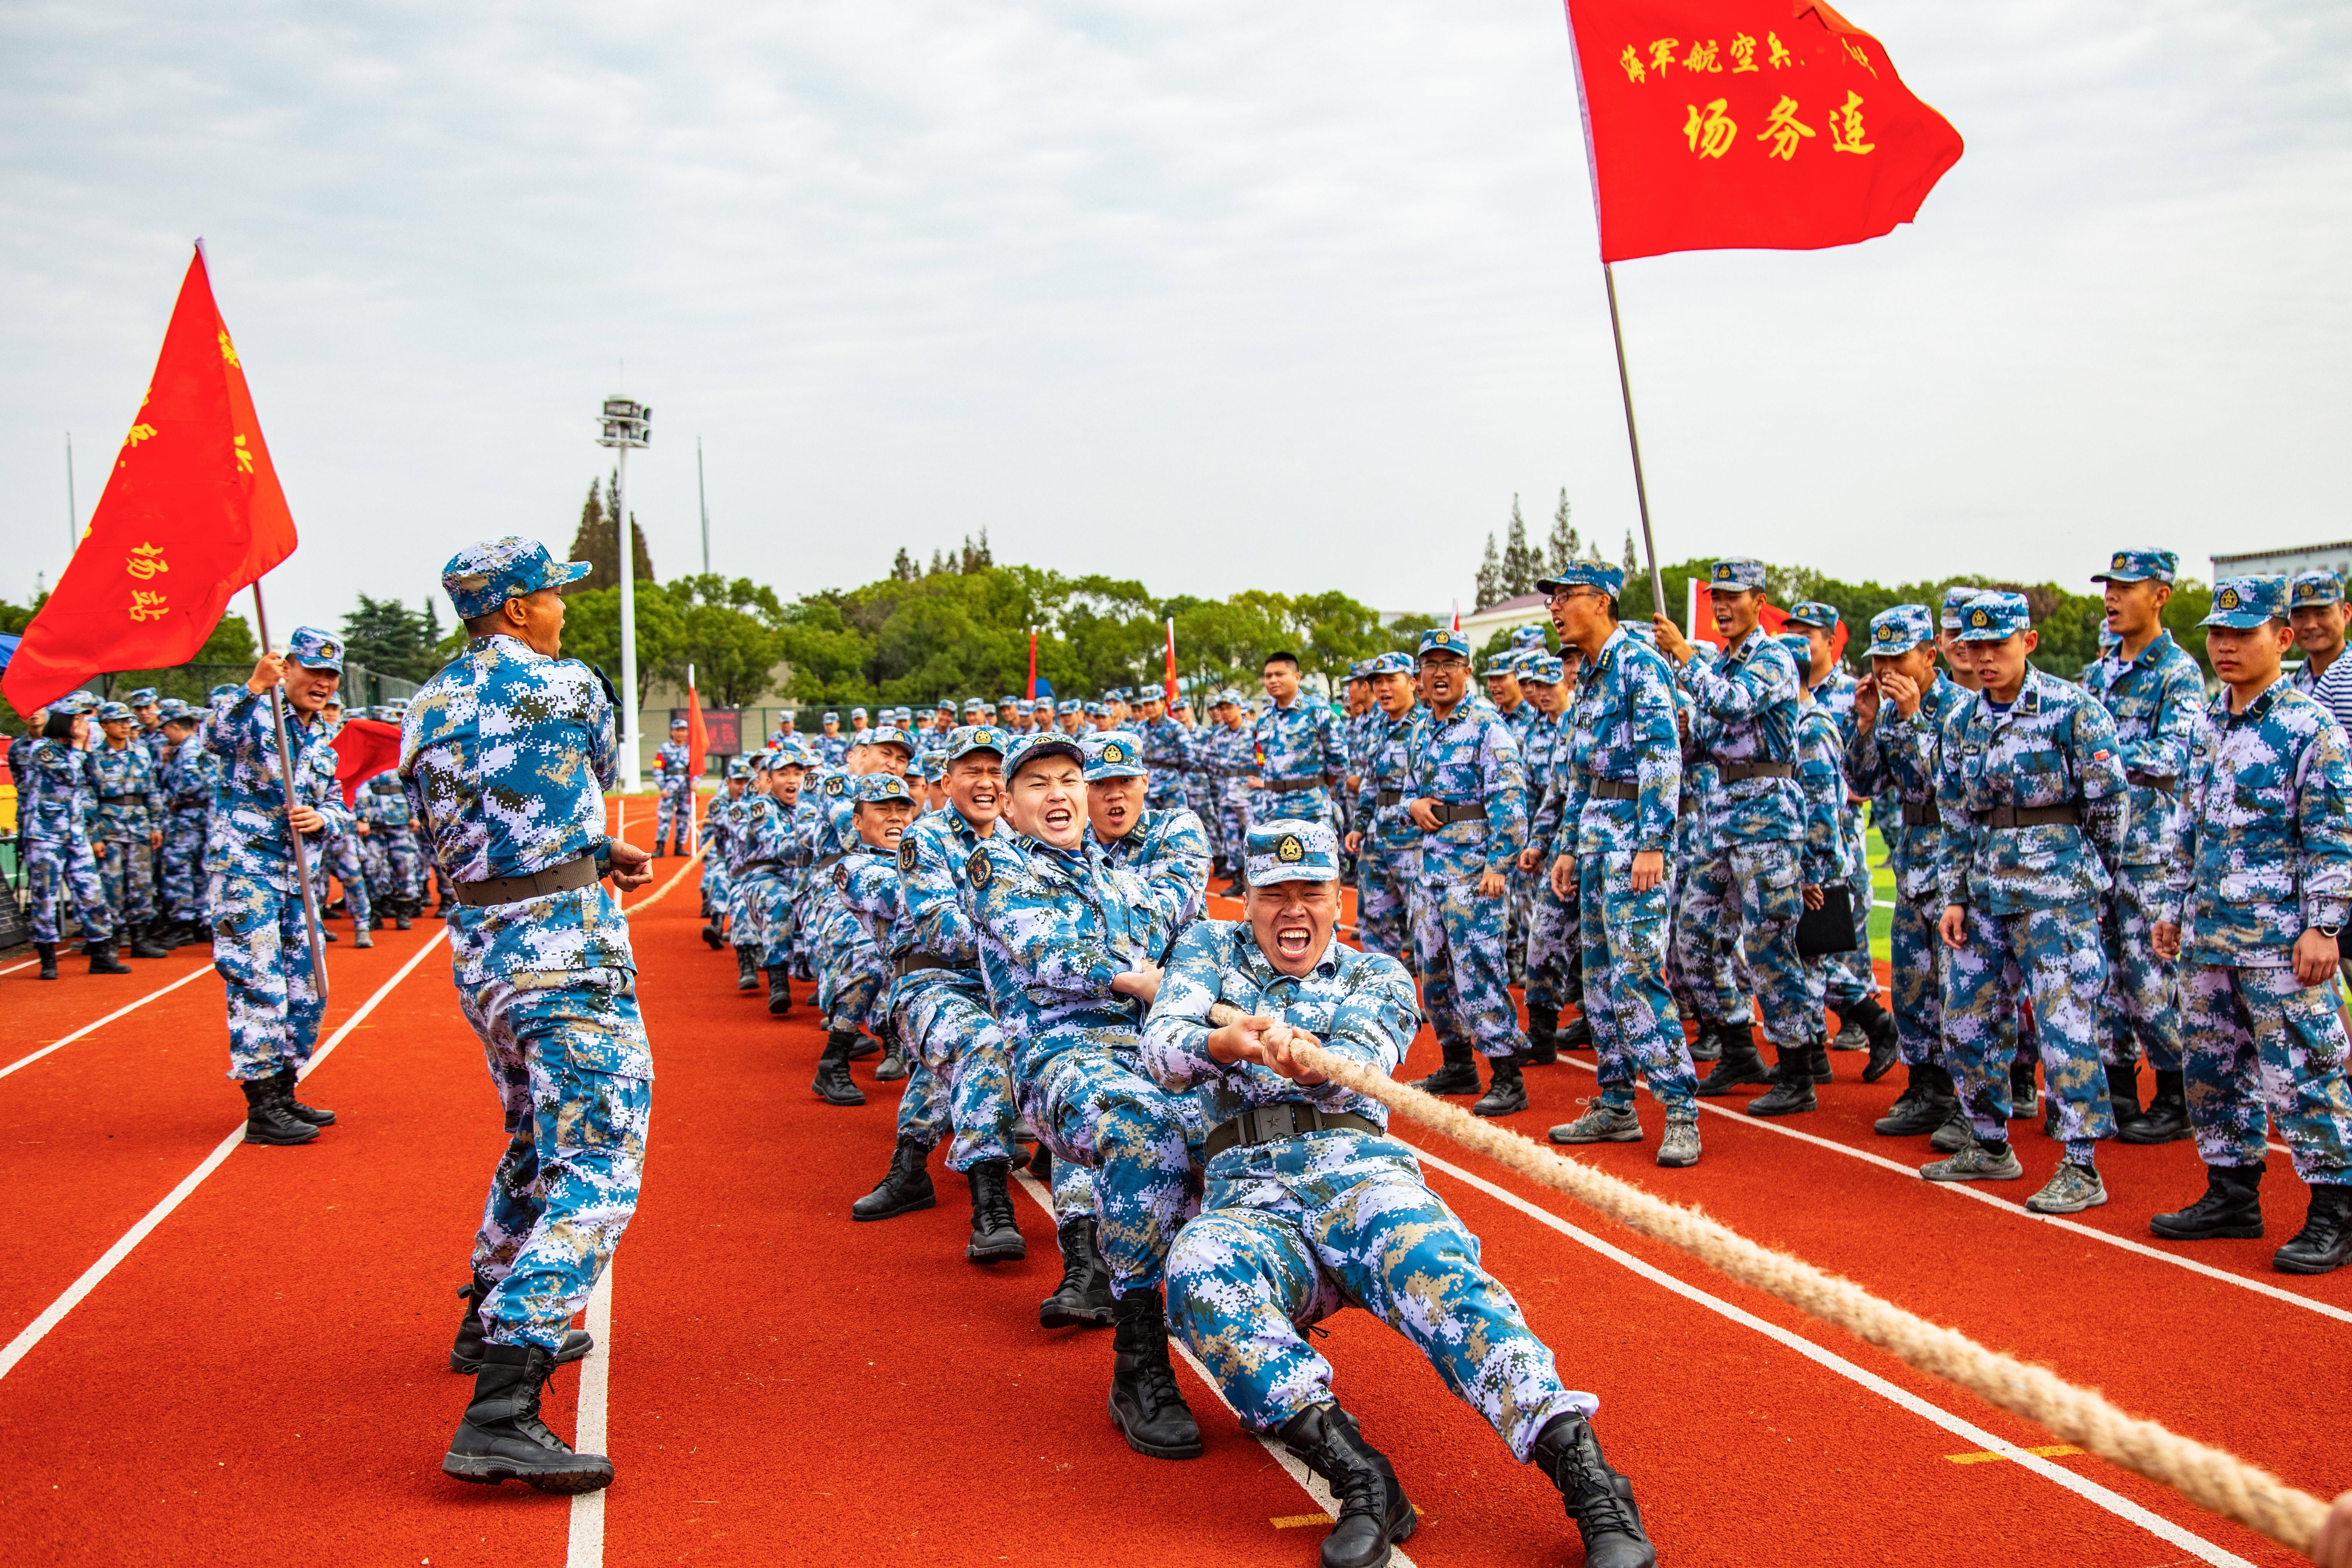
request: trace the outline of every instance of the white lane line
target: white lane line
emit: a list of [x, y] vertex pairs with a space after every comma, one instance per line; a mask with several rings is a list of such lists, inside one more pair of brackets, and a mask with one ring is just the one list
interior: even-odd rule
[[[1320, 1510], [1336, 1520], [1339, 1508], [1326, 1484], [1272, 1436], [1251, 1434], [1316, 1503]], [[1206, 1369], [1176, 1335], [1171, 1334], [1170, 1344], [1228, 1410], [1232, 1409]], [[1054, 1216], [1049, 1191], [1024, 1169], [1016, 1169], [1015, 1175], [1022, 1185], [1045, 1211], [1050, 1222]], [[1391, 1548], [1390, 1562], [1402, 1568], [1417, 1568], [1413, 1561], [1402, 1548]], [[566, 1568], [598, 1568], [598, 1564], [585, 1564], [574, 1562]]]
[[53, 1042], [0, 1068], [0, 1078], [5, 1078], [152, 1002], [214, 971], [213, 966], [207, 963], [180, 978]]
[[[241, 1123], [187, 1176], [113, 1245], [0, 1352], [0, 1379], [5, 1379], [20, 1361], [241, 1144], [245, 1131]], [[315, 1053], [298, 1076], [307, 1078], [364, 1018], [434, 950], [447, 933], [444, 926], [370, 996]]]
[[[2185, 1258], [2060, 1216], [2037, 1215], [2016, 1202], [2000, 1197], [1971, 1183], [1925, 1183], [1916, 1168], [1831, 1140], [1701, 1100], [1696, 1102], [1699, 1110], [1730, 1118], [1733, 1124], [1791, 1138], [1881, 1168], [1957, 1197], [1979, 1202], [2022, 1219], [2049, 1226], [2338, 1321], [2352, 1324], [2352, 1311]], [[1563, 1053], [1557, 1059], [1597, 1075], [1597, 1067]]]
[[1753, 1331], [1987, 1451], [1998, 1453], [2099, 1507], [2219, 1568], [2253, 1568], [2248, 1562], [2116, 1492], [1994, 1435], [1790, 1331], [1761, 1319], [1679, 1279], [1565, 1221], [1545, 1208], [1418, 1148], [1421, 1162], [1483, 1192], [1671, 1292]]
[[[585, 1325], [595, 1344], [583, 1363], [575, 1426], [574, 1451], [585, 1453], [604, 1453], [607, 1437], [613, 1264], [610, 1260], [586, 1304]], [[566, 1568], [603, 1568], [604, 1535], [604, 1490], [573, 1495], [570, 1514]]]
[[33, 967], [38, 961], [37, 959], [21, 962], [4, 969], [0, 969], [0, 976], [14, 973], [26, 968]]

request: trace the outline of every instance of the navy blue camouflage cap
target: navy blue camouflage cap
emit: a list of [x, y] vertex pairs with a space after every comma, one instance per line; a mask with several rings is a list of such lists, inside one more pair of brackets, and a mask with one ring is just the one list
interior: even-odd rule
[[1435, 653], [1452, 653], [1469, 662], [1474, 657], [1474, 653], [1466, 637], [1461, 632], [1446, 627], [1431, 627], [1423, 634], [1419, 643], [1418, 657], [1424, 658]]
[[855, 780], [855, 800], [861, 805], [896, 800], [913, 803], [914, 797], [903, 778], [898, 775], [885, 773], [863, 775]]
[[906, 750], [910, 757], [918, 751], [913, 740], [906, 731], [894, 724], [886, 724], [864, 732], [860, 742], [869, 746], [895, 744]]
[[1328, 882], [1339, 879], [1339, 847], [1336, 835], [1325, 824], [1296, 818], [1278, 818], [1252, 826], [1247, 836], [1246, 875], [1248, 885], [1255, 889], [1294, 881]]
[[1869, 654], [1874, 657], [1896, 657], [1935, 638], [1934, 616], [1926, 605], [1905, 604], [1892, 606], [1871, 618]]
[[1012, 703], [1016, 715], [1029, 715], [1034, 712], [1036, 705], [1031, 699], [1014, 699]]
[[1489, 679], [1506, 677], [1516, 679], [1518, 673], [1521, 655], [1518, 649], [1506, 649], [1489, 657], [1482, 678]]
[[155, 688], [148, 687], [131, 690], [123, 700], [127, 706], [133, 709], [147, 706], [155, 706], [158, 702], [158, 693]]
[[862, 706], [852, 708], [849, 714], [850, 721], [863, 728], [869, 717], [867, 710]]
[[950, 731], [944, 747], [938, 754], [947, 763], [950, 763], [973, 752], [993, 752], [1003, 758], [1013, 742], [1005, 731], [993, 724], [959, 726]]
[[1710, 589], [1759, 592], [1766, 587], [1766, 567], [1762, 562], [1750, 558], [1733, 558], [1715, 562], [1709, 574]]
[[1180, 709], [1188, 712], [1192, 710], [1192, 700], [1189, 693], [1180, 691], [1175, 697], [1171, 705], [1171, 710]]
[[305, 668], [327, 669], [341, 673], [344, 649], [341, 637], [314, 626], [301, 626], [296, 627], [290, 636], [286, 657], [291, 662]]
[[821, 716], [821, 723], [829, 723], [837, 724], [840, 721], [840, 714], [835, 710], [824, 710]]
[[1537, 591], [1549, 595], [1566, 589], [1579, 588], [1596, 589], [1613, 598], [1621, 596], [1623, 580], [1622, 568], [1602, 563], [1574, 560], [1558, 573], [1538, 580], [1535, 585]]
[[1531, 624], [1514, 628], [1510, 635], [1510, 646], [1517, 650], [1549, 651], [1545, 627], [1539, 624]]
[[2200, 623], [2200, 626], [2220, 626], [2235, 629], [2255, 629], [2274, 619], [2285, 619], [2289, 607], [2288, 581], [2283, 576], [2227, 577], [2215, 586], [2210, 611]]
[[967, 700], [961, 706], [961, 711], [962, 716], [968, 719], [978, 717], [982, 720], [992, 710], [984, 700], [974, 697]]
[[1106, 705], [1099, 701], [1090, 701], [1083, 704], [1083, 712], [1086, 717], [1092, 718], [1104, 716], [1107, 711]]
[[1066, 716], [1083, 713], [1086, 704], [1076, 699], [1067, 699], [1061, 700], [1056, 710], [1058, 714]]
[[175, 697], [163, 699], [158, 702], [159, 719], [163, 721], [184, 720], [189, 716], [190, 710], [186, 702]]
[[[79, 716], [89, 713], [100, 702], [95, 694], [76, 689], [47, 704], [47, 711], [53, 714], [62, 713], [70, 716]], [[239, 688], [232, 686], [225, 689], [236, 690]]]
[[1520, 674], [1522, 680], [1551, 685], [1558, 685], [1565, 678], [1565, 663], [1560, 658], [1548, 654], [1534, 654], [1523, 661]]
[[679, 717], [672, 719], [669, 727], [672, 731], [685, 731], [690, 729], [689, 721], [686, 718]]
[[726, 777], [732, 779], [741, 779], [748, 778], [750, 772], [750, 765], [745, 758], [740, 756], [730, 760], [727, 765]]
[[934, 705], [935, 711], [955, 714], [960, 710], [960, 705], [952, 697], [941, 697]]
[[127, 703], [117, 700], [104, 700], [97, 705], [94, 716], [100, 723], [119, 721], [129, 722], [133, 719], [132, 711]]
[[1986, 591], [1966, 585], [1953, 585], [1947, 589], [1941, 601], [1939, 622], [1942, 630], [1958, 630], [1962, 627], [1962, 611]]
[[2026, 600], [2020, 594], [1989, 589], [1980, 593], [1962, 609], [1959, 640], [1974, 642], [2000, 641], [2031, 628], [2031, 615]]
[[1367, 659], [1359, 659], [1350, 663], [1346, 679], [1350, 682], [1369, 679], [1371, 660]]
[[1368, 673], [1375, 677], [1391, 674], [1411, 676], [1417, 671], [1413, 657], [1400, 651], [1391, 650], [1379, 655], [1368, 661]]
[[1146, 776], [1140, 740], [1129, 731], [1113, 730], [1086, 737], [1083, 743], [1085, 777], [1088, 783], [1112, 778]]
[[1083, 750], [1076, 738], [1053, 730], [1039, 730], [1016, 738], [1005, 756], [1004, 773], [1009, 782], [1030, 763], [1054, 757], [1066, 757], [1084, 766], [1085, 759]]
[[944, 778], [947, 763], [943, 752], [933, 750], [918, 759], [914, 769], [924, 781], [935, 783]]
[[2112, 554], [2107, 571], [2092, 575], [2093, 582], [2123, 582], [2155, 581], [2168, 584], [2175, 582], [2179, 558], [2175, 552], [2157, 550], [2120, 550]]
[[1840, 624], [1840, 613], [1834, 606], [1820, 601], [1800, 601], [1788, 611], [1786, 618], [1788, 624], [1832, 630]]
[[2321, 570], [2295, 574], [2291, 581], [2289, 609], [2327, 605], [2344, 602], [2345, 595], [2342, 579], [2333, 571]]
[[1013, 695], [1007, 695], [1002, 699], [998, 705], [1000, 709], [1004, 706], [1014, 706], [1031, 700]]
[[1803, 633], [1784, 631], [1773, 635], [1772, 639], [1791, 653], [1798, 661], [1801, 674], [1811, 657], [1811, 641]]
[[589, 562], [556, 563], [540, 542], [510, 535], [477, 542], [460, 551], [446, 563], [440, 580], [461, 620], [471, 620], [495, 612], [508, 598], [572, 584], [587, 576], [593, 568]]
[[207, 692], [207, 704], [216, 701], [224, 696], [236, 693], [245, 689], [239, 683], [230, 682], [224, 682], [212, 687]]

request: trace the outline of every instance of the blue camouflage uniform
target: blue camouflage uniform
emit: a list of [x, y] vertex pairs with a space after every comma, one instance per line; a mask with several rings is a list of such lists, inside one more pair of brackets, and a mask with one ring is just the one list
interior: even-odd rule
[[413, 912], [420, 906], [425, 891], [425, 860], [405, 790], [396, 770], [388, 770], [367, 782], [356, 803], [383, 858], [383, 888], [395, 911]]
[[1312, 700], [1302, 693], [1294, 695], [1287, 706], [1268, 701], [1251, 726], [1252, 772], [1260, 782], [1249, 788], [1248, 810], [1253, 819], [1277, 816], [1338, 822], [1334, 793], [1349, 774], [1349, 755], [1341, 722], [1328, 703]]
[[[172, 747], [160, 776], [165, 805], [159, 894], [164, 918], [187, 926], [209, 924], [204, 903], [206, 827], [218, 784], [218, 765], [197, 730]], [[202, 713], [189, 714], [183, 707], [181, 717], [195, 722]]]
[[[18, 789], [16, 809], [25, 860], [32, 940], [42, 944], [58, 941], [58, 913], [60, 903], [70, 900], [86, 942], [104, 943], [110, 941], [116, 930], [89, 837], [89, 816], [95, 809], [98, 784], [91, 753], [63, 739], [21, 736], [8, 746], [10, 769]], [[51, 704], [49, 713], [71, 716], [89, 710], [77, 693]]]
[[673, 721], [670, 739], [656, 749], [655, 771], [657, 794], [656, 822], [654, 849], [682, 855], [692, 833], [695, 806], [694, 780], [689, 771], [690, 761], [683, 736], [688, 732], [682, 722]]
[[[1561, 1385], [1551, 1352], [1532, 1332], [1509, 1292], [1481, 1266], [1479, 1242], [1423, 1181], [1411, 1148], [1386, 1133], [1387, 1108], [1335, 1084], [1301, 1085], [1254, 1063], [1220, 1064], [1207, 1052], [1211, 1005], [1221, 1001], [1305, 1031], [1327, 1049], [1387, 1075], [1401, 1060], [1418, 1025], [1412, 977], [1391, 957], [1332, 943], [1307, 975], [1292, 977], [1273, 968], [1246, 923], [1202, 920], [1186, 930], [1171, 953], [1142, 1041], [1143, 1066], [1165, 1089], [1195, 1097], [1208, 1120], [1231, 1126], [1259, 1108], [1305, 1106], [1344, 1123], [1222, 1146], [1209, 1161], [1202, 1212], [1178, 1237], [1169, 1261], [1169, 1318], [1249, 1430], [1273, 1432], [1309, 1406], [1330, 1400], [1332, 1367], [1307, 1339], [1308, 1326], [1353, 1304], [1411, 1340], [1455, 1394], [1486, 1417], [1520, 1460], [1554, 1416], [1594, 1412], [1597, 1399]], [[1338, 845], [1323, 824], [1276, 820], [1254, 827], [1247, 859], [1251, 883], [1338, 877]], [[1286, 837], [1303, 847], [1286, 860], [1276, 850]]]
[[[1834, 716], [1808, 692], [1802, 703], [1798, 731], [1797, 778], [1804, 797], [1806, 835], [1801, 857], [1804, 885], [1814, 887], [1851, 886], [1852, 872], [1862, 856], [1848, 829], [1847, 792], [1843, 773], [1843, 737]], [[1860, 1000], [1840, 962], [1852, 954], [1824, 954], [1807, 961], [1807, 974], [1815, 1010], [1828, 1001], [1843, 1008]], [[1867, 955], [1866, 927], [1861, 937]], [[1789, 643], [1801, 643], [1802, 638], [1784, 637]]]
[[1192, 767], [1190, 731], [1165, 713], [1139, 726], [1144, 762], [1149, 771], [1146, 804], [1158, 810], [1192, 806], [1188, 781]]
[[[2346, 1078], [2347, 1040], [2332, 984], [2304, 986], [2292, 967], [2293, 947], [2306, 931], [2340, 931], [2352, 910], [2352, 771], [2345, 735], [2323, 706], [2284, 677], [2237, 713], [2226, 688], [2205, 712], [2207, 742], [2188, 774], [2182, 826], [2157, 919], [2180, 928], [2181, 1031], [2188, 1109], [2200, 1157], [2210, 1167], [2262, 1167], [2273, 1120], [2299, 1178], [2316, 1186], [2352, 1183], [2352, 1097]], [[2287, 614], [2281, 579], [2226, 579], [2217, 586], [2207, 626], [2253, 626]]]
[[[509, 635], [478, 637], [415, 694], [404, 719], [400, 773], [441, 870], [458, 896], [446, 913], [454, 978], [462, 1010], [482, 1041], [509, 1142], [497, 1163], [471, 1256], [474, 1274], [492, 1286], [477, 1305], [488, 1343], [560, 1349], [571, 1317], [583, 1307], [635, 1209], [649, 1128], [652, 1058], [636, 1003], [634, 960], [625, 916], [600, 878], [610, 869], [604, 798], [618, 769], [614, 698], [603, 676], [579, 661], [545, 657]], [[509, 536], [471, 546], [451, 558], [441, 579], [461, 620], [491, 615], [507, 597], [578, 581], [588, 563], [555, 563], [537, 542]]]
[[[1354, 822], [1361, 838], [1357, 856], [1359, 938], [1364, 946], [1405, 962], [1412, 953], [1409, 890], [1417, 878], [1421, 835], [1405, 807], [1414, 784], [1407, 740], [1423, 711], [1417, 704], [1395, 720], [1377, 706], [1367, 714]], [[1391, 651], [1371, 660], [1371, 675], [1414, 675], [1412, 657]]]
[[[310, 862], [316, 898], [322, 910], [328, 905], [328, 880], [331, 874], [340, 883], [349, 913], [362, 944], [373, 945], [364, 934], [373, 923], [373, 909], [361, 850], [355, 801], [345, 798], [340, 783], [336, 784], [336, 798], [346, 809], [322, 837]], [[334, 758], [331, 744], [344, 722], [340, 716], [324, 725], [331, 762]]]
[[[821, 732], [814, 742], [817, 759], [825, 767], [839, 768], [845, 761], [849, 743], [847, 738], [837, 733]], [[830, 725], [838, 725], [839, 714], [827, 710], [822, 717], [822, 722]]]
[[[156, 912], [150, 835], [159, 832], [164, 800], [151, 749], [134, 732], [120, 749], [104, 738], [97, 739], [89, 754], [97, 801], [90, 825], [93, 852], [99, 859], [102, 887], [116, 926], [134, 930], [154, 920]], [[131, 710], [128, 704], [102, 703], [96, 716], [100, 722], [131, 721]]]
[[1255, 732], [1239, 693], [1229, 689], [1219, 693], [1218, 700], [1235, 710], [1235, 722], [1213, 724], [1210, 734], [1219, 825], [1218, 838], [1230, 868], [1236, 867], [1244, 850], [1252, 793], [1243, 781], [1256, 771]]
[[[890, 1007], [891, 969], [899, 954], [894, 949], [894, 931], [903, 924], [903, 891], [899, 851], [871, 845], [861, 836], [846, 847], [829, 877], [843, 908], [881, 960], [882, 990], [875, 1010], [877, 1035], [896, 1039], [896, 1018]], [[897, 1136], [928, 1151], [947, 1135], [950, 1123], [948, 1093], [942, 1080], [919, 1055], [910, 1065], [897, 1112]], [[901, 777], [887, 773], [865, 775], [856, 780], [855, 802], [860, 805], [892, 800], [916, 805], [913, 791]]]
[[[1822, 975], [1827, 1005], [1840, 1012], [1842, 1022], [1850, 1008], [1876, 997], [1879, 988], [1871, 957], [1869, 922], [1874, 901], [1874, 886], [1868, 859], [1867, 828], [1859, 808], [1843, 786], [1842, 765], [1835, 805], [1840, 835], [1846, 841], [1837, 858], [1843, 868], [1855, 929], [1855, 945], [1850, 952], [1828, 955], [1822, 963]], [[1854, 732], [1853, 703], [1860, 682], [1841, 665], [1833, 665], [1827, 676], [1808, 689], [1809, 700], [1835, 723], [1839, 755]], [[1833, 636], [1842, 620], [1835, 607], [1821, 601], [1800, 601], [1788, 612], [1787, 626], [1801, 633], [1806, 627], [1816, 627]], [[1841, 1027], [1841, 1048], [1846, 1048], [1846, 1031]], [[1803, 659], [1810, 661], [1811, 648], [1808, 642]]]
[[[2033, 1005], [2047, 1089], [2058, 1102], [2053, 1129], [2072, 1165], [2092, 1167], [2095, 1140], [2112, 1135], [2114, 1121], [2098, 1055], [2096, 1009], [2107, 975], [2096, 920], [2097, 900], [2113, 884], [2107, 864], [2121, 851], [2128, 824], [2129, 795], [2111, 718], [2088, 692], [2030, 667], [2009, 710], [1998, 713], [1983, 692], [1965, 693], [1943, 721], [1937, 805], [1943, 826], [1937, 873], [1943, 902], [1965, 907], [1965, 945], [1946, 954], [1945, 1024], [1948, 1060], [1978, 1140], [2003, 1143], [2011, 1104], [2008, 1063], [2016, 1049], [2017, 994], [2021, 981]], [[1967, 640], [1997, 640], [2027, 628], [2027, 612], [2021, 595], [1988, 591], [1964, 608], [1961, 635]]]
[[[1531, 888], [1525, 947], [1526, 1000], [1533, 1037], [1541, 1014], [1554, 1021], [1562, 1006], [1583, 1007], [1581, 931], [1578, 917], [1578, 892], [1573, 884], [1566, 899], [1554, 892], [1549, 873], [1568, 800], [1576, 729], [1576, 689], [1571, 688], [1559, 718], [1543, 715], [1530, 727], [1522, 749], [1531, 805], [1529, 844], [1540, 851], [1536, 869], [1528, 876]], [[1557, 686], [1569, 679], [1564, 659], [1536, 653], [1522, 660], [1521, 679]]]

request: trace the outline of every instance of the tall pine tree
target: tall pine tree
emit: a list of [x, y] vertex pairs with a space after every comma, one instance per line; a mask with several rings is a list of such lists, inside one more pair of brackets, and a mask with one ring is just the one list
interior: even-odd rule
[[[592, 479], [568, 559], [590, 561], [593, 572], [585, 578], [564, 592], [618, 586], [617, 531], [614, 521], [618, 510], [617, 472], [601, 488]], [[642, 530], [631, 517], [635, 577], [641, 582], [654, 581], [655, 574]]]
[[1502, 567], [1497, 552], [1495, 536], [1491, 531], [1486, 538], [1484, 557], [1477, 574], [1475, 595], [1475, 607], [1482, 609], [1498, 602], [1506, 596], [1502, 584]]
[[1542, 574], [1543, 559], [1528, 543], [1518, 497], [1515, 493], [1506, 542], [1500, 561], [1500, 583], [1505, 598], [1533, 593], [1534, 584]]
[[1570, 520], [1570, 505], [1564, 486], [1560, 491], [1547, 545], [1545, 564], [1549, 574], [1556, 576], [1579, 557], [1581, 542], [1578, 532]]

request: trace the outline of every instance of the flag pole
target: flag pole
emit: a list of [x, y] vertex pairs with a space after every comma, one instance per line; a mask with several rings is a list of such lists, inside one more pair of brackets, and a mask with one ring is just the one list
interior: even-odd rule
[[1662, 579], [1656, 561], [1653, 533], [1624, 348], [1612, 268], [1604, 260], [1603, 272], [1633, 465], [1645, 552], [1653, 595], [1653, 613], [1665, 614]]
[[[323, 933], [302, 834], [294, 828], [291, 818], [298, 805], [291, 752], [288, 737], [279, 686], [272, 685], [269, 694], [276, 741], [286, 799], [289, 835], [297, 879], [301, 889], [314, 986], [322, 1005], [329, 998], [329, 980], [323, 958]], [[269, 652], [270, 645], [259, 579], [252, 584], [257, 632], [265, 656]]]

